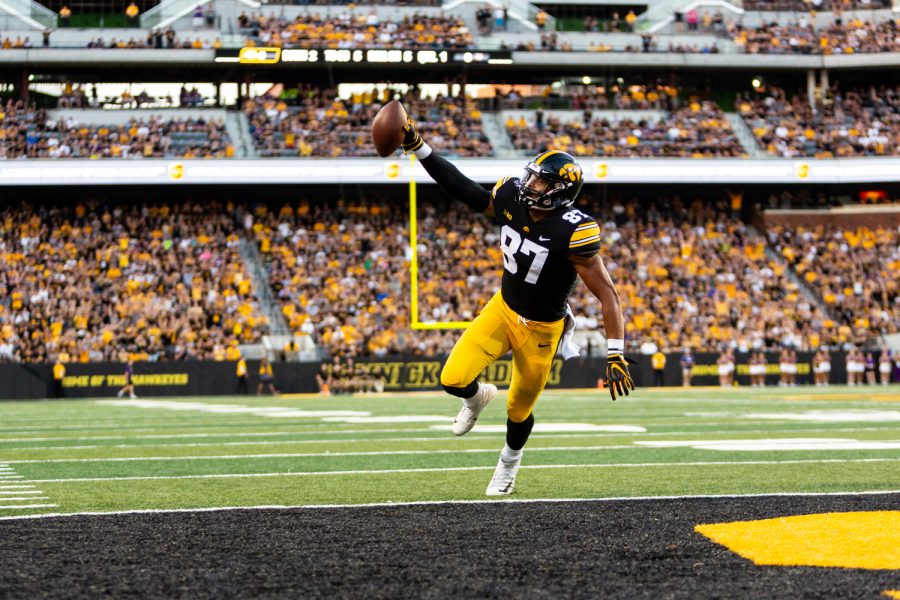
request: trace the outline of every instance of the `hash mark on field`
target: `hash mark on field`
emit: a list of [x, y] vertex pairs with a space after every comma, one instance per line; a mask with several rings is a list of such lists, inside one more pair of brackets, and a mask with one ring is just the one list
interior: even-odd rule
[[[0, 511], [9, 510], [18, 510], [36, 508], [57, 508], [58, 504], [19, 504], [22, 502], [31, 502], [49, 500], [43, 492], [30, 485], [0, 485]], [[8, 462], [0, 463], [0, 468], [9, 471], [15, 472], [13, 467], [10, 467]], [[10, 480], [12, 476], [0, 476], [0, 479]], [[16, 475], [15, 479], [22, 479], [22, 476]], [[6, 491], [14, 489], [16, 491]], [[12, 502], [17, 504], [8, 504]]]
[[[246, 473], [188, 475], [131, 476], [86, 478], [38, 479], [30, 480], [35, 483], [66, 483], [112, 481], [214, 479], [273, 477], [340, 476], [345, 475], [377, 475], [434, 472], [449, 472], [493, 470], [495, 466], [473, 466], [471, 467], [445, 467], [373, 470], [340, 470], [334, 471]], [[531, 470], [558, 469], [574, 469], [583, 468], [587, 469], [664, 467], [683, 466], [728, 466], [757, 465], [806, 464], [865, 463], [898, 462], [900, 458], [866, 458], [864, 459], [829, 459], [746, 461], [713, 461], [691, 462], [641, 463], [564, 464], [548, 465], [523, 465], [520, 469]]]

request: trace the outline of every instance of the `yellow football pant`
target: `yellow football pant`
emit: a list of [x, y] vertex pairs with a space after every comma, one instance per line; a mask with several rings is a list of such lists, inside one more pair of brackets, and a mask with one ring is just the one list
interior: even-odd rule
[[507, 413], [510, 420], [518, 423], [527, 419], [546, 383], [565, 325], [564, 319], [554, 322], [542, 322], [526, 320], [513, 311], [503, 300], [501, 293], [497, 292], [456, 343], [441, 373], [441, 384], [464, 389], [491, 363], [512, 349], [512, 375], [507, 404]]

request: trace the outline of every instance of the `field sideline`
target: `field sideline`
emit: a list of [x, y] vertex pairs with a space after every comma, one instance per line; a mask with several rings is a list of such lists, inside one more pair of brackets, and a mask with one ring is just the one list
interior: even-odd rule
[[[484, 490], [503, 444], [503, 394], [488, 408], [470, 435], [456, 439], [448, 430], [457, 406], [454, 400], [437, 393], [406, 396], [273, 398], [267, 397], [11, 402], [0, 403], [0, 518], [46, 514], [229, 507], [332, 505], [485, 500]], [[832, 389], [652, 389], [614, 403], [604, 393], [591, 390], [546, 393], [536, 409], [537, 427], [527, 448], [514, 500], [900, 491], [900, 392], [892, 387]]]

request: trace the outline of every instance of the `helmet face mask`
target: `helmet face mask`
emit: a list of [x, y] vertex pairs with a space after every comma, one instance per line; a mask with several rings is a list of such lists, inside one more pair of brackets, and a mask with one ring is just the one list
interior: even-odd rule
[[525, 173], [519, 181], [516, 200], [531, 209], [540, 210], [552, 210], [573, 204], [583, 184], [582, 171], [573, 157], [565, 152], [553, 152], [540, 154], [526, 166]]

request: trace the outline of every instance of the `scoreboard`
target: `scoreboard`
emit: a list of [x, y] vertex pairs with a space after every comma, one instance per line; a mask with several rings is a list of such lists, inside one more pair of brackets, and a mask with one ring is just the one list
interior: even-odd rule
[[341, 64], [351, 63], [370, 64], [416, 64], [420, 65], [439, 64], [466, 64], [475, 63], [498, 64], [513, 64], [512, 53], [508, 51], [481, 51], [438, 49], [361, 49], [315, 48], [246, 47], [239, 49], [217, 49], [214, 61], [221, 63], [227, 62], [256, 65], [302, 63]]

